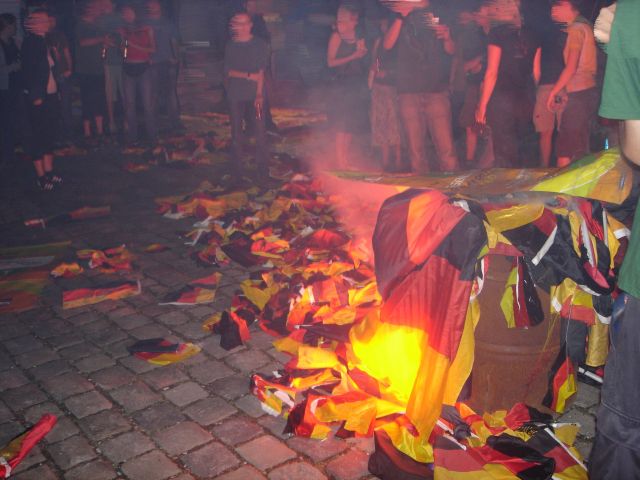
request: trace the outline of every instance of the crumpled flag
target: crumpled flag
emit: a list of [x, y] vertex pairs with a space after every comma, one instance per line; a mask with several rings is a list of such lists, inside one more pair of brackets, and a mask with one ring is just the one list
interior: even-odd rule
[[21, 312], [26, 311], [36, 306], [43, 290], [48, 281], [49, 273], [45, 270], [32, 270], [28, 271], [20, 272], [0, 277], [0, 313]]
[[113, 284], [99, 288], [82, 288], [63, 292], [63, 309], [76, 308], [82, 306], [94, 304], [107, 300], [117, 300], [137, 295], [141, 293], [141, 286], [140, 282], [128, 281], [123, 283]]
[[49, 274], [55, 278], [69, 278], [74, 277], [82, 273], [83, 273], [84, 269], [76, 262], [71, 263], [62, 263], [55, 267]]
[[165, 245], [157, 243], [155, 243], [148, 245], [144, 250], [145, 253], [158, 253], [163, 252], [169, 249], [169, 247]]
[[35, 218], [27, 220], [23, 223], [28, 227], [40, 226], [43, 228], [50, 226], [81, 220], [91, 219], [104, 217], [111, 215], [111, 210], [110, 206], [92, 207], [85, 206], [70, 212], [59, 214], [44, 218]]
[[221, 277], [221, 273], [216, 272], [208, 276], [198, 279], [192, 281], [186, 286], [176, 292], [172, 292], [166, 295], [159, 305], [193, 305], [213, 302], [215, 300], [216, 290]]
[[133, 162], [127, 162], [122, 168], [126, 171], [133, 173], [149, 170], [151, 165], [147, 164]]
[[166, 365], [178, 362], [183, 361], [195, 355], [201, 351], [200, 347], [191, 343], [173, 343], [161, 338], [154, 338], [152, 339], [142, 340], [127, 348], [129, 352], [139, 358], [156, 365]]
[[36, 424], [27, 431], [15, 438], [4, 447], [0, 448], [0, 478], [9, 478], [12, 472], [17, 466], [28, 454], [31, 450], [54, 427], [57, 421], [57, 417], [50, 414], [44, 414]]
[[112, 273], [118, 271], [131, 271], [133, 256], [127, 249], [125, 245], [103, 250], [86, 249], [77, 251], [77, 257], [80, 259], [89, 260], [89, 268], [93, 269], [98, 268], [105, 273]]

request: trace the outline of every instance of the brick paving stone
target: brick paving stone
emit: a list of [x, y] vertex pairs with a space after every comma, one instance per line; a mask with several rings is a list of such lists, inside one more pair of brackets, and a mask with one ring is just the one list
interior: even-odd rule
[[148, 386], [143, 383], [138, 381], [130, 385], [124, 386], [110, 392], [111, 397], [124, 408], [125, 411], [130, 413], [147, 407], [161, 400], [161, 396], [153, 392]]
[[181, 462], [197, 477], [206, 478], [214, 478], [223, 472], [232, 468], [240, 464], [240, 462], [231, 451], [221, 444], [214, 442], [200, 449], [180, 457]]
[[321, 441], [314, 439], [294, 436], [286, 442], [289, 447], [298, 452], [303, 454], [308, 457], [313, 461], [318, 463], [340, 454], [348, 449], [348, 444], [343, 440], [331, 437]]
[[47, 318], [38, 320], [38, 321], [30, 325], [31, 329], [40, 339], [46, 339], [49, 343], [51, 338], [59, 336], [60, 332], [67, 331], [70, 329], [71, 325], [67, 322], [61, 319], [54, 319], [47, 316]]
[[140, 308], [140, 312], [143, 316], [147, 316], [153, 318], [158, 315], [163, 313], [166, 312], [166, 306], [161, 306], [156, 304], [154, 305], [150, 305], [146, 306], [141, 309]]
[[293, 462], [276, 468], [270, 472], [268, 476], [269, 480], [326, 480], [327, 477], [317, 469], [308, 463], [302, 462]]
[[120, 433], [130, 430], [131, 426], [128, 420], [121, 414], [114, 410], [106, 410], [91, 416], [86, 417], [79, 421], [79, 425], [89, 438], [95, 441], [100, 441]]
[[136, 310], [129, 306], [125, 306], [109, 311], [107, 315], [110, 320], [114, 320], [122, 318], [128, 318], [136, 314]]
[[248, 415], [253, 418], [259, 418], [266, 413], [262, 410], [261, 403], [254, 395], [249, 394], [235, 401], [234, 405]]
[[35, 466], [43, 463], [47, 461], [40, 447], [41, 446], [35, 446], [28, 454], [24, 459], [16, 468], [13, 472], [17, 473], [25, 471]]
[[250, 392], [249, 378], [244, 375], [234, 375], [217, 380], [210, 385], [210, 390], [214, 393], [228, 400], [233, 400], [242, 396]]
[[69, 372], [58, 376], [54, 378], [48, 379], [43, 381], [43, 388], [57, 400], [61, 400], [70, 396], [86, 392], [95, 388], [88, 380], [76, 373]]
[[57, 480], [59, 477], [51, 467], [45, 464], [44, 464], [19, 473], [14, 476], [12, 475], [11, 479], [18, 480]]
[[227, 365], [222, 362], [215, 360], [207, 360], [189, 367], [188, 371], [191, 377], [198, 382], [202, 384], [209, 384], [217, 380], [228, 376], [234, 373]]
[[57, 376], [71, 371], [71, 366], [64, 360], [54, 360], [54, 361], [42, 364], [27, 371], [29, 374], [39, 381], [50, 379]]
[[273, 341], [277, 338], [263, 331], [258, 328], [251, 330], [251, 338], [247, 341], [247, 345], [255, 349], [266, 351], [273, 347]]
[[10, 410], [4, 403], [0, 401], [0, 424], [9, 420], [13, 419], [14, 417], [13, 413]]
[[68, 315], [67, 320], [75, 326], [79, 326], [87, 324], [95, 321], [96, 317], [96, 313], [86, 311], [82, 312], [76, 309], [72, 310], [62, 311], [61, 314]]
[[56, 443], [71, 437], [79, 433], [80, 431], [74, 422], [67, 416], [58, 417], [57, 422], [53, 428], [47, 435], [45, 438], [45, 441], [50, 444]]
[[[120, 364], [121, 364], [130, 370], [134, 373], [139, 374], [143, 373], [159, 368], [159, 366], [138, 358], [130, 354], [127, 356], [118, 360]], [[133, 345], [132, 341], [129, 345]]]
[[291, 355], [288, 354], [284, 352], [281, 352], [274, 348], [267, 350], [267, 354], [268, 354], [278, 362], [284, 364], [285, 364], [291, 359]]
[[180, 468], [175, 464], [161, 452], [156, 449], [139, 457], [129, 460], [122, 465], [121, 469], [128, 478], [132, 480], [163, 480], [178, 474], [181, 472]]
[[234, 446], [240, 443], [246, 442], [263, 434], [263, 429], [259, 426], [245, 417], [243, 416], [227, 419], [219, 425], [215, 426], [212, 430], [217, 439], [229, 445]]
[[574, 403], [575, 406], [585, 410], [600, 404], [600, 389], [594, 386], [583, 383], [579, 383], [578, 390]]
[[252, 349], [248, 349], [229, 356], [224, 359], [225, 363], [233, 368], [247, 373], [254, 372], [271, 361], [271, 358], [261, 351]]
[[154, 338], [165, 338], [171, 335], [171, 331], [170, 331], [165, 327], [160, 325], [154, 324], [148, 324], [136, 328], [129, 331], [130, 335], [139, 340]]
[[87, 357], [75, 362], [75, 366], [80, 372], [87, 373], [91, 373], [113, 365], [115, 364], [115, 361], [111, 358], [101, 353]]
[[373, 437], [361, 437], [359, 438], [354, 437], [346, 439], [346, 443], [350, 446], [368, 454], [372, 454], [375, 450], [375, 443]]
[[128, 336], [127, 339], [116, 343], [105, 346], [103, 350], [109, 355], [114, 358], [119, 359], [130, 355], [129, 350], [128, 352], [127, 347], [134, 343]]
[[35, 384], [29, 384], [16, 388], [0, 392], [0, 399], [4, 401], [14, 412], [19, 412], [39, 403], [41, 403], [47, 400], [45, 393], [40, 390]]
[[183, 407], [197, 401], [208, 397], [210, 394], [195, 382], [186, 382], [163, 392], [164, 396], [170, 401], [179, 407]]
[[173, 326], [180, 325], [189, 321], [189, 316], [182, 312], [178, 310], [174, 310], [169, 312], [164, 313], [155, 317], [156, 320], [164, 324], [169, 326]]
[[15, 359], [16, 363], [24, 368], [30, 368], [55, 360], [59, 358], [58, 354], [54, 351], [47, 348], [43, 347], [40, 349], [31, 351], [18, 356]]
[[6, 344], [6, 341], [17, 338], [29, 333], [28, 327], [23, 323], [19, 321], [15, 321], [11, 323], [7, 322], [3, 322], [3, 329], [0, 330], [0, 340]]
[[172, 480], [197, 480], [192, 476], [188, 474], [184, 473], [182, 474], [172, 478]]
[[71, 346], [76, 345], [85, 341], [81, 335], [72, 333], [68, 334], [59, 335], [52, 337], [47, 340], [52, 347], [57, 350], [63, 349]]
[[58, 352], [61, 357], [71, 361], [80, 359], [91, 355], [100, 353], [100, 349], [93, 345], [87, 342], [84, 342], [79, 344], [59, 350]]
[[15, 368], [15, 365], [9, 355], [1, 350], [0, 351], [0, 371], [2, 371], [7, 370], [11, 368]]
[[90, 375], [90, 379], [97, 384], [97, 385], [105, 390], [111, 390], [132, 383], [137, 377], [124, 368], [118, 365], [110, 367], [95, 372]]
[[44, 344], [32, 335], [23, 335], [25, 336], [16, 337], [2, 342], [7, 350], [14, 355], [24, 354], [23, 353], [34, 351], [44, 348]]
[[338, 457], [329, 462], [326, 467], [326, 470], [333, 479], [338, 480], [356, 480], [365, 477], [369, 475], [368, 466], [368, 461], [369, 457], [366, 453], [356, 450], [352, 450], [346, 454]]
[[580, 436], [586, 438], [591, 439], [595, 437], [595, 419], [592, 415], [573, 409], [559, 417], [557, 421], [560, 422], [576, 423], [580, 424]]
[[193, 404], [184, 409], [184, 413], [202, 426], [208, 426], [218, 422], [236, 413], [236, 409], [222, 399], [215, 397], [209, 397]]
[[20, 369], [16, 368], [11, 368], [0, 373], [0, 391], [16, 388], [29, 383], [29, 379], [24, 375]]
[[94, 322], [87, 323], [79, 327], [79, 330], [86, 335], [90, 335], [99, 332], [110, 329], [113, 327], [112, 323], [105, 319], [100, 318], [96, 318]]
[[259, 424], [271, 432], [275, 436], [281, 439], [287, 439], [291, 437], [291, 435], [284, 432], [287, 423], [285, 419], [281, 416], [275, 417], [271, 415], [266, 415], [258, 419], [258, 424]]
[[211, 335], [211, 333], [203, 330], [200, 322], [192, 321], [188, 323], [177, 325], [172, 327], [174, 331], [178, 333], [187, 339], [191, 341], [200, 340]]
[[279, 440], [272, 436], [268, 435], [264, 435], [248, 442], [240, 446], [236, 447], [236, 451], [247, 461], [262, 471], [268, 469], [292, 459], [296, 457], [296, 452], [292, 450]]
[[100, 460], [96, 460], [76, 467], [66, 472], [64, 476], [65, 480], [111, 480], [117, 477], [117, 474], [113, 467], [108, 463]]
[[221, 359], [234, 353], [244, 350], [247, 347], [239, 346], [231, 350], [227, 350], [223, 349], [220, 345], [220, 336], [210, 336], [201, 342], [203, 350], [211, 355], [217, 359]]
[[77, 465], [96, 458], [96, 452], [82, 435], [77, 435], [57, 443], [48, 447], [48, 451], [56, 464], [63, 470], [67, 470]]
[[244, 465], [238, 469], [233, 471], [217, 477], [217, 480], [263, 480], [267, 478], [261, 473], [253, 467], [249, 465]]
[[16, 421], [12, 421], [6, 423], [0, 424], [0, 445], [4, 446], [11, 440], [25, 431], [25, 428], [21, 424]]
[[591, 452], [593, 446], [593, 442], [589, 440], [579, 439], [574, 444], [575, 447], [581, 455], [583, 459], [588, 459]]
[[166, 429], [153, 436], [155, 440], [163, 450], [164, 450], [171, 456], [178, 456], [206, 443], [214, 439], [210, 433], [194, 422], [183, 422]]
[[87, 334], [86, 337], [94, 343], [103, 347], [107, 345], [121, 341], [129, 338], [128, 334], [124, 331], [116, 328], [112, 325], [111, 327], [105, 330], [91, 334]]
[[169, 427], [186, 419], [179, 409], [169, 402], [161, 402], [134, 414], [133, 418], [140, 427], [148, 431], [152, 432]]
[[135, 313], [130, 315], [116, 318], [111, 320], [121, 328], [128, 331], [149, 324], [152, 320], [148, 317], [144, 315]]
[[131, 431], [110, 439], [102, 443], [100, 447], [103, 454], [115, 464], [118, 464], [152, 450], [155, 448], [154, 443], [145, 435], [138, 431]]
[[141, 379], [150, 386], [158, 390], [161, 390], [181, 382], [188, 380], [188, 376], [184, 373], [175, 365], [171, 365], [156, 369], [141, 375]]
[[113, 405], [110, 401], [97, 391], [93, 390], [73, 397], [67, 398], [64, 403], [68, 410], [77, 418], [83, 418], [101, 411], [110, 409]]

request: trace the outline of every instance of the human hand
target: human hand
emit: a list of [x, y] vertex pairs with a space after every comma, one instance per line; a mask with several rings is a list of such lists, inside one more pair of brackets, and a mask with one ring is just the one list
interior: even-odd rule
[[419, 7], [414, 3], [412, 3], [400, 0], [384, 0], [383, 3], [391, 10], [397, 13], [403, 17], [407, 16], [414, 10]]
[[486, 106], [483, 106], [479, 104], [476, 109], [475, 115], [475, 119], [478, 124], [481, 125], [485, 125], [486, 123]]
[[72, 74], [71, 70], [65, 70], [67, 71], [63, 72], [63, 77], [68, 78], [72, 75]]
[[611, 30], [615, 15], [617, 3], [613, 3], [611, 6], [601, 9], [594, 25], [594, 35], [597, 41], [604, 44], [609, 43]]
[[466, 73], [470, 73], [474, 74], [480, 72], [482, 68], [482, 61], [477, 58], [472, 60], [465, 62], [464, 66], [464, 70]]
[[39, 98], [33, 101], [33, 105], [35, 106], [39, 106], [43, 104], [43, 99]]
[[448, 26], [444, 25], [437, 24], [432, 27], [434, 31], [436, 36], [439, 40], [448, 41], [450, 40], [450, 30]]
[[365, 43], [364, 39], [361, 39], [357, 41], [356, 50], [353, 55], [356, 59], [364, 57], [367, 54], [368, 50]]

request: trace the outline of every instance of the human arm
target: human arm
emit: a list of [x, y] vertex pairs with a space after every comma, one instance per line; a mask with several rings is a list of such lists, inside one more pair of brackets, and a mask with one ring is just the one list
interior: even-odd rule
[[479, 124], [486, 124], [486, 109], [496, 85], [501, 58], [502, 52], [502, 47], [493, 44], [489, 44], [487, 50], [487, 67], [481, 89], [480, 98], [475, 114], [476, 120]]
[[640, 165], [640, 119], [633, 119], [629, 120], [620, 121], [619, 130], [620, 143], [622, 151], [627, 159], [637, 165]]
[[444, 50], [447, 54], [452, 55], [455, 53], [455, 43], [451, 36], [449, 27], [445, 25], [437, 25], [433, 27], [435, 32], [436, 38], [442, 40], [443, 44]]
[[398, 15], [386, 32], [383, 43], [383, 48], [386, 50], [391, 50], [395, 45], [399, 37], [403, 24], [404, 20], [415, 8], [413, 5], [402, 2], [391, 5], [390, 9], [397, 13]]
[[537, 48], [536, 52], [534, 57], [533, 72], [534, 81], [536, 86], [539, 85], [540, 80], [541, 76], [541, 48]]
[[365, 56], [367, 52], [367, 50], [363, 40], [361, 39], [357, 41], [357, 47], [355, 52], [347, 56], [338, 58], [337, 55], [341, 40], [338, 34], [334, 32], [330, 38], [327, 51], [327, 64], [330, 68], [334, 68], [338, 67]]
[[149, 42], [149, 46], [141, 45], [133, 41], [129, 38], [124, 37], [128, 40], [128, 45], [130, 48], [134, 48], [140, 51], [147, 53], [151, 53], [155, 52], [156, 48], [155, 41], [155, 36], [152, 28], [146, 26], [145, 30], [148, 36]]
[[580, 49], [570, 48], [568, 53], [564, 68], [549, 94], [547, 101], [547, 108], [553, 112], [555, 98], [566, 86], [577, 71], [580, 54]]
[[63, 54], [68, 68], [67, 70], [63, 72], [63, 76], [66, 78], [70, 77], [72, 73], [73, 68], [72, 57], [70, 53], [70, 49], [66, 46], [63, 50]]

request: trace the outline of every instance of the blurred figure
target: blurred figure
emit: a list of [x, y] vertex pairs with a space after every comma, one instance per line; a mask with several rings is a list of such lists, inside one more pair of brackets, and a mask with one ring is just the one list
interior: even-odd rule
[[389, 173], [398, 172], [402, 169], [401, 160], [401, 133], [396, 85], [397, 48], [387, 50], [382, 47], [383, 36], [388, 30], [390, 21], [389, 17], [381, 17], [380, 26], [382, 37], [376, 38], [372, 51], [372, 65], [369, 72], [368, 84], [371, 91], [371, 106], [370, 115], [372, 144], [380, 148], [382, 156], [382, 167], [384, 171]]
[[549, 94], [547, 101], [547, 109], [553, 110], [558, 96], [566, 92], [568, 98], [558, 133], [556, 144], [557, 167], [565, 167], [574, 160], [582, 157], [590, 152], [590, 138], [591, 126], [596, 114], [598, 99], [596, 84], [597, 61], [596, 48], [592, 25], [579, 14], [580, 0], [555, 0], [552, 7], [551, 14], [553, 21], [566, 25], [567, 37], [563, 52], [564, 68]]
[[147, 25], [143, 25], [134, 8], [128, 4], [121, 8], [120, 12], [124, 24], [120, 31], [120, 35], [122, 39], [123, 59], [123, 70], [124, 106], [126, 122], [125, 143], [132, 144], [139, 141], [136, 96], [140, 93], [142, 101], [145, 125], [148, 141], [152, 144], [157, 141], [157, 127], [153, 99], [152, 73], [150, 69], [152, 55], [156, 49], [153, 29]]
[[408, 143], [412, 171], [421, 175], [429, 172], [429, 164], [427, 153], [434, 144], [440, 171], [454, 171], [458, 169], [458, 160], [453, 141], [451, 105], [449, 94], [449, 77], [451, 65], [451, 57], [455, 50], [455, 45], [451, 37], [449, 27], [440, 23], [440, 19], [429, 9], [430, 2], [426, 0], [409, 2], [394, 2], [391, 7], [398, 15], [389, 28], [383, 43], [384, 48], [390, 50], [398, 43], [397, 79], [396, 84], [399, 97], [400, 113]]
[[231, 120], [232, 152], [232, 167], [236, 175], [241, 175], [243, 132], [242, 123], [246, 112], [250, 112], [255, 116], [256, 160], [259, 174], [268, 175], [268, 156], [266, 140], [265, 121], [263, 113], [265, 69], [268, 63], [268, 46], [263, 40], [253, 35], [251, 18], [247, 13], [241, 12], [234, 14], [230, 21], [231, 41], [227, 42], [224, 59], [224, 75]]
[[554, 97], [554, 102], [551, 109], [547, 107], [547, 101], [554, 86], [564, 68], [563, 50], [566, 40], [566, 35], [556, 23], [552, 22], [550, 15], [546, 24], [541, 26], [538, 36], [540, 40], [540, 48], [537, 52], [534, 61], [534, 73], [537, 85], [536, 100], [533, 115], [534, 126], [539, 136], [540, 166], [549, 168], [552, 149], [554, 131], [560, 126], [567, 98], [566, 93], [562, 92]]
[[0, 149], [0, 164], [8, 165], [14, 161], [15, 157], [14, 146], [15, 148], [16, 123], [22, 98], [22, 92], [20, 52], [15, 42], [16, 28], [16, 17], [8, 13], [2, 13], [0, 17]]
[[[480, 6], [477, 11], [468, 10], [460, 13], [459, 20], [461, 27], [458, 38], [456, 38], [456, 50], [459, 54], [465, 78], [465, 92], [463, 105], [458, 120], [460, 126], [465, 129], [465, 154], [466, 165], [471, 168], [490, 168], [493, 164], [493, 154], [491, 148], [492, 144], [489, 129], [482, 130], [478, 125], [475, 118], [475, 110], [479, 100], [480, 90], [486, 66], [487, 36], [490, 28], [487, 10], [485, 6]], [[480, 133], [484, 133], [485, 147], [479, 164], [476, 163]]]
[[166, 105], [166, 110], [169, 122], [169, 129], [181, 128], [179, 102], [177, 92], [177, 85], [179, 69], [179, 34], [175, 25], [166, 17], [158, 0], [148, 0], [146, 4], [147, 10], [147, 23], [153, 30], [156, 48], [151, 57], [151, 73], [153, 89], [153, 97], [154, 111], [158, 116], [160, 104]]
[[31, 156], [37, 176], [37, 184], [41, 190], [49, 191], [62, 182], [62, 178], [54, 172], [53, 167], [54, 156], [53, 152], [59, 118], [59, 107], [57, 85], [54, 73], [55, 62], [45, 38], [50, 28], [50, 21], [49, 16], [45, 10], [34, 10], [29, 16], [25, 24], [28, 34], [24, 41], [22, 51], [22, 59], [25, 88], [29, 104], [29, 117], [32, 133], [27, 150]]
[[349, 169], [349, 152], [353, 134], [365, 132], [368, 127], [367, 108], [367, 95], [366, 82], [369, 63], [366, 58], [368, 50], [365, 44], [365, 39], [359, 35], [356, 28], [359, 20], [357, 11], [348, 5], [344, 4], [338, 7], [335, 30], [329, 40], [327, 55], [327, 64], [331, 73], [331, 84], [327, 107], [330, 127], [335, 131], [335, 152], [338, 169]]
[[73, 128], [72, 121], [72, 77], [73, 65], [68, 40], [65, 34], [57, 28], [57, 20], [55, 15], [49, 14], [50, 27], [46, 37], [47, 43], [54, 60], [55, 66], [54, 73], [57, 86], [60, 103], [60, 121], [58, 129], [57, 140], [61, 142], [66, 143], [70, 141], [72, 137]]
[[[75, 53], [76, 67], [76, 73], [80, 89], [82, 106], [83, 131], [84, 139], [92, 138], [92, 131], [101, 138], [104, 132], [103, 124], [106, 107], [104, 67], [101, 53], [108, 47], [113, 45], [113, 41], [101, 28], [98, 21], [103, 12], [102, 0], [88, 0], [81, 13], [76, 29], [76, 49]], [[92, 129], [92, 122], [95, 129]]]
[[105, 95], [108, 124], [108, 129], [111, 134], [117, 133], [118, 129], [118, 125], [115, 116], [115, 104], [119, 98], [124, 108], [124, 93], [122, 77], [122, 69], [123, 59], [122, 57], [120, 31], [123, 25], [122, 19], [115, 11], [113, 0], [101, 0], [101, 15], [98, 21], [108, 40], [102, 49], [101, 54], [103, 62], [105, 85]]
[[487, 66], [476, 111], [476, 120], [480, 125], [488, 124], [491, 128], [496, 167], [523, 167], [526, 153], [520, 146], [527, 146], [527, 140], [532, 132], [532, 119], [534, 87], [533, 73], [534, 59], [538, 47], [536, 38], [532, 30], [522, 23], [519, 0], [494, 0], [487, 3], [490, 17], [497, 25], [492, 28], [489, 34], [487, 53]]

